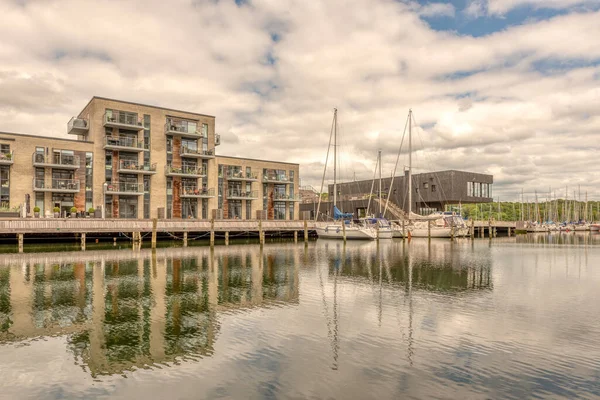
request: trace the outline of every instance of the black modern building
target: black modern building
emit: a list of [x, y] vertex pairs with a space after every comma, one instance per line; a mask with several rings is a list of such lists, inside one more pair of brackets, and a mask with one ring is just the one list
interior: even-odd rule
[[[451, 170], [416, 174], [412, 174], [412, 212], [424, 215], [437, 211], [444, 211], [448, 204], [484, 203], [492, 201], [492, 194], [493, 176], [489, 175], [465, 171]], [[381, 187], [381, 198], [379, 194], [379, 180], [367, 180], [337, 183], [337, 200], [338, 208], [345, 212], [352, 212], [356, 217], [365, 215], [369, 206], [369, 214], [378, 214], [380, 202], [384, 206], [389, 191], [390, 195], [387, 218], [397, 219], [399, 210], [408, 211], [408, 172], [403, 176], [382, 178]], [[328, 187], [328, 201], [321, 204], [321, 213], [332, 216], [333, 202], [333, 184]], [[301, 218], [314, 218], [317, 205], [312, 203], [304, 203], [300, 205]], [[373, 186], [373, 194], [369, 205], [369, 196]]]

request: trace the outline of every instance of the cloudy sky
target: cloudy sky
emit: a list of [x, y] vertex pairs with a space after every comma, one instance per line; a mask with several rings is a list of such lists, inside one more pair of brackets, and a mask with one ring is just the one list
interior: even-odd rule
[[[339, 109], [341, 169], [343, 179], [371, 179], [378, 149], [383, 149], [383, 173], [389, 175], [394, 167], [409, 107], [416, 116], [414, 170], [461, 169], [493, 174], [495, 179], [494, 196], [506, 200], [519, 197], [522, 187], [528, 195], [553, 189], [562, 197], [568, 184], [571, 197], [579, 184], [593, 198], [600, 198], [599, 140], [600, 127], [600, 0], [453, 0], [449, 2], [374, 0], [169, 0], [95, 1], [79, 0], [0, 0], [0, 116], [0, 131], [6, 131], [66, 137], [66, 123], [94, 95], [116, 98], [215, 115], [222, 142], [218, 153], [301, 163], [302, 184], [320, 186], [334, 106]], [[400, 158], [400, 169], [408, 162], [404, 153]]]

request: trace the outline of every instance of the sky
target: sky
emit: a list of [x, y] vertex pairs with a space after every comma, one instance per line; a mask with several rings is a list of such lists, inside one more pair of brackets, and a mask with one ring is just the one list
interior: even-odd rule
[[[382, 149], [382, 174], [390, 176], [398, 159], [397, 175], [408, 165], [406, 140], [400, 150], [409, 108], [414, 112], [413, 147], [413, 172], [453, 169], [494, 174], [493, 196], [502, 200], [518, 200], [523, 189], [526, 197], [547, 197], [549, 190], [559, 198], [578, 192], [600, 200], [599, 140], [600, 133], [600, 0], [454, 0], [449, 2], [381, 0], [130, 0], [0, 0], [0, 113], [0, 131], [66, 137], [66, 123], [95, 95], [214, 115], [222, 143], [217, 154], [300, 163], [301, 183], [320, 189], [332, 122], [333, 108], [338, 108], [340, 179], [372, 179], [378, 150]], [[325, 183], [332, 180], [330, 161]]]

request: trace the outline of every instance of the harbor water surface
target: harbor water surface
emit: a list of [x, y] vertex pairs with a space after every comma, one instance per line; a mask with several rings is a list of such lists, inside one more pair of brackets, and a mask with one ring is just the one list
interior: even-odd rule
[[307, 244], [291, 242], [208, 247], [102, 250], [5, 254], [0, 255], [0, 399], [81, 399], [316, 398], [361, 399], [416, 398], [600, 398], [600, 234], [529, 234], [508, 238], [447, 241], [433, 240], [362, 242], [315, 241]]

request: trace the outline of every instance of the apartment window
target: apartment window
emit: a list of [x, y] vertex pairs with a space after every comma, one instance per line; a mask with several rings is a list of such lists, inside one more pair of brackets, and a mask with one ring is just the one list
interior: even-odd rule
[[203, 123], [202, 126], [202, 136], [206, 138], [208, 137], [208, 124]]
[[423, 184], [423, 188], [426, 189], [430, 188], [429, 187], [429, 183], [428, 182], [424, 182]]
[[434, 184], [431, 185], [431, 190], [432, 192], [436, 192], [436, 185]]
[[0, 207], [5, 208], [9, 208], [10, 204], [10, 166], [0, 166]]
[[246, 178], [248, 178], [252, 177], [251, 167], [246, 167]]
[[228, 203], [228, 218], [233, 219], [241, 219], [242, 215], [241, 216], [242, 210], [242, 201], [240, 200], [229, 200]]
[[201, 198], [202, 204], [202, 217], [203, 219], [207, 219], [208, 217], [208, 199], [204, 198], [202, 200]]
[[294, 204], [295, 203], [291, 202], [289, 204], [289, 220], [294, 220]]
[[172, 218], [172, 194], [173, 178], [171, 177], [167, 177], [166, 186], [167, 201], [166, 218]]
[[246, 218], [247, 220], [252, 219], [252, 202], [250, 201], [246, 201]]
[[267, 184], [263, 184], [263, 210], [267, 210], [268, 206], [268, 188]]
[[36, 192], [35, 195], [35, 206], [40, 208], [40, 215], [43, 216], [45, 212], [45, 206], [44, 208], [45, 198], [45, 193], [43, 192]]
[[0, 153], [5, 154], [11, 153], [10, 152], [10, 145], [8, 144], [0, 144]]
[[86, 152], [86, 160], [85, 164], [86, 172], [85, 180], [86, 200], [86, 211], [93, 207], [93, 152]]
[[294, 182], [295, 174], [296, 173], [292, 170], [290, 170], [289, 173], [289, 178], [290, 182]]
[[145, 175], [143, 178], [144, 187], [143, 212], [145, 220], [150, 218], [150, 195], [151, 185], [150, 176]]
[[105, 214], [106, 218], [112, 218], [113, 216], [113, 210], [112, 206], [113, 200], [113, 196], [111, 195], [105, 195], [105, 204], [104, 206], [105, 210]]
[[279, 220], [285, 220], [285, 203], [283, 202], [275, 202], [274, 205], [274, 219]]
[[182, 209], [182, 218], [186, 219], [195, 218], [196, 218], [197, 214], [197, 199], [184, 198], [182, 201], [181, 205]]

